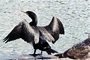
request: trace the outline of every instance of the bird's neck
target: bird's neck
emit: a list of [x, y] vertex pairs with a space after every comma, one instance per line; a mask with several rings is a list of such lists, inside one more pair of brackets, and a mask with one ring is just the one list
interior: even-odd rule
[[30, 25], [33, 26], [37, 26], [37, 21], [36, 20], [32, 20], [34, 21], [30, 22]]
[[37, 16], [29, 16], [32, 20], [32, 22], [30, 22], [31, 27], [32, 26], [36, 26], [38, 22], [37, 21]]

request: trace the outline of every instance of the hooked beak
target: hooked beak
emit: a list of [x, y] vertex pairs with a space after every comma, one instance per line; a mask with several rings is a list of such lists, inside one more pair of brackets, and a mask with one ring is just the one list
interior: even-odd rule
[[25, 11], [20, 11], [22, 12], [28, 15]]
[[23, 11], [22, 11], [20, 12], [27, 13]]
[[90, 34], [87, 32], [85, 32], [85, 34]]

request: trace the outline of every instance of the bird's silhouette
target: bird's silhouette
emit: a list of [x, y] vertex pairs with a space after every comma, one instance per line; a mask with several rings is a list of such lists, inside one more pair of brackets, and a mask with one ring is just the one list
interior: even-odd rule
[[21, 38], [25, 41], [29, 43], [32, 43], [34, 50], [34, 56], [35, 54], [37, 49], [42, 50], [40, 51], [45, 51], [49, 54], [57, 52], [58, 51], [56, 51], [52, 49], [51, 48], [49, 44], [48, 44], [46, 40], [50, 41], [54, 43], [55, 43], [56, 39], [57, 41], [59, 37], [59, 34], [64, 34], [64, 30], [63, 26], [61, 22], [58, 18], [53, 17], [52, 21], [51, 22], [48, 26], [37, 26], [37, 17], [35, 13], [31, 11], [28, 11], [24, 13], [28, 14], [29, 18], [30, 16], [32, 20], [33, 21], [29, 23], [25, 20], [21, 21], [19, 24], [15, 26], [13, 30], [4, 38], [4, 40], [7, 44], [7, 42], [15, 40]]

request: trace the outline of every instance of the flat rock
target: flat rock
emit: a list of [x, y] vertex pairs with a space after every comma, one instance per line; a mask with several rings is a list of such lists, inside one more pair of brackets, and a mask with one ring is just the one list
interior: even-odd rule
[[[74, 60], [74, 59], [66, 58], [59, 58], [53, 55], [36, 55], [35, 57], [31, 55], [14, 55], [10, 56], [6, 56], [0, 57], [0, 60]], [[81, 59], [83, 60], [90, 60], [90, 58], [86, 58], [88, 59]], [[76, 60], [81, 60], [79, 59], [75, 59]]]
[[51, 59], [49, 60], [54, 59], [60, 59], [58, 57], [51, 55], [36, 55], [35, 57], [31, 55], [14, 55], [10, 56], [6, 56], [0, 57], [0, 60], [33, 60], [37, 59], [35, 60], [43, 59], [47, 60], [46, 59], [48, 60]]

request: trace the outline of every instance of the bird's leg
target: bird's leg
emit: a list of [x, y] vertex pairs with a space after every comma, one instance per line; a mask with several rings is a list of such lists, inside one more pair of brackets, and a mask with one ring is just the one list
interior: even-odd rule
[[36, 54], [36, 49], [34, 49], [34, 51], [33, 55], [35, 56], [36, 55], [35, 52]]
[[43, 52], [41, 49], [41, 54], [42, 56], [42, 52]]
[[36, 49], [34, 49], [34, 53], [32, 54], [28, 54], [34, 56], [35, 58], [36, 54]]

